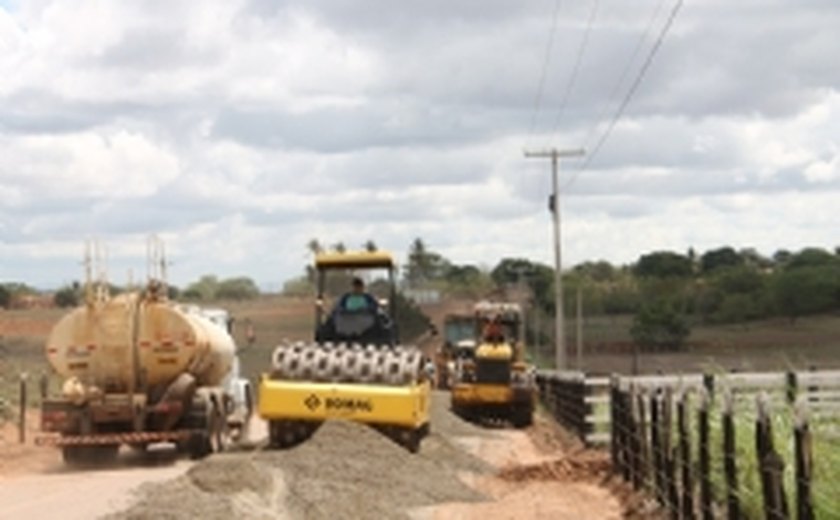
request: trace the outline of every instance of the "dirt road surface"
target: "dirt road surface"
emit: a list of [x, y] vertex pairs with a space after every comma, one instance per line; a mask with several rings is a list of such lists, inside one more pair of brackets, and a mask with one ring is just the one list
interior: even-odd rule
[[[55, 452], [33, 447], [26, 454], [17, 468], [0, 468], [0, 518], [105, 518], [109, 519], [184, 518], [228, 519], [233, 518], [379, 519], [388, 518], [417, 520], [518, 518], [620, 519], [623, 508], [619, 500], [600, 484], [607, 468], [604, 454], [572, 448], [557, 428], [542, 418], [528, 430], [477, 427], [449, 414], [446, 394], [438, 393], [434, 398], [432, 432], [424, 441], [419, 454], [413, 455], [367, 427], [355, 423], [331, 422], [322, 426], [307, 443], [287, 451], [267, 451], [259, 447], [217, 455], [195, 464], [182, 459], [151, 465], [129, 454], [122, 456], [119, 466], [96, 471], [72, 472], [64, 469]], [[253, 437], [263, 437], [266, 430], [261, 423], [252, 428]]]

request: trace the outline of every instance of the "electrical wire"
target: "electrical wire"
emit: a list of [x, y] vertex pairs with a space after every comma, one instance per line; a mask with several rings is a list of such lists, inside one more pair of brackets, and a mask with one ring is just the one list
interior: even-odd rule
[[528, 138], [529, 143], [533, 139], [537, 118], [541, 107], [544, 90], [548, 67], [551, 58], [561, 5], [561, 0], [555, 0], [555, 4], [547, 43], [544, 55], [541, 72], [539, 78], [537, 91], [535, 97], [533, 111], [530, 123]]
[[553, 135], [558, 129], [575, 84], [577, 80], [585, 52], [588, 46], [589, 36], [599, 9], [599, 0], [594, 0], [592, 6], [583, 35], [567, 85], [560, 103], [551, 133]]
[[683, 0], [677, 0], [674, 5], [656, 40], [650, 50], [643, 64], [605, 131], [601, 136], [596, 145], [588, 155], [580, 169], [570, 180], [568, 184], [574, 181], [578, 175], [587, 169], [597, 155], [626, 109], [629, 103], [641, 84], [641, 82], [649, 69], [655, 56], [660, 48], [678, 13], [683, 4]]
[[591, 129], [584, 140], [583, 149], [587, 148], [588, 143], [594, 139], [601, 122], [606, 119], [609, 108], [618, 98], [618, 94], [639, 54], [653, 29], [656, 21], [659, 17], [662, 8], [665, 4], [666, 0], [659, 0], [643, 32], [638, 39], [609, 95]]

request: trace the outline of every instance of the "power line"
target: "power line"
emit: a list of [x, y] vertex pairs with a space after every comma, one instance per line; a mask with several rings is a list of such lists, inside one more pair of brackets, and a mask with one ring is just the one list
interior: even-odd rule
[[599, 4], [599, 0], [594, 0], [587, 23], [566, 88], [560, 103], [551, 133], [554, 134], [558, 128], [579, 73], [581, 63], [587, 47], [590, 33], [594, 23], [598, 10]]
[[541, 106], [548, 66], [551, 57], [560, 9], [561, 4], [561, 0], [556, 0], [549, 33], [549, 36], [546, 47], [541, 71], [538, 82], [538, 86], [534, 102], [534, 106], [530, 124], [528, 141], [532, 140], [535, 129], [537, 117], [540, 110]]
[[573, 176], [572, 181], [582, 172], [586, 170], [603, 145], [606, 141], [634, 95], [651, 65], [653, 60], [661, 45], [666, 35], [670, 29], [683, 3], [683, 0], [677, 0], [651, 49], [630, 88], [622, 101], [610, 123], [590, 153], [579, 171]]
[[654, 26], [664, 5], [666, 0], [659, 0], [643, 32], [638, 39], [617, 80], [610, 92], [594, 124], [584, 140], [584, 145], [587, 145], [595, 136], [602, 120], [605, 120], [609, 108], [617, 98], [622, 85], [623, 85], [632, 66]]

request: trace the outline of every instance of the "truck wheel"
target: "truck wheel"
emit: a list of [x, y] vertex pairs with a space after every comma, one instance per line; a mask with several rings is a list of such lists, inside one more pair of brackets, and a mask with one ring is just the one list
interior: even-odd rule
[[210, 437], [205, 431], [200, 433], [194, 433], [189, 439], [187, 448], [189, 455], [192, 460], [198, 460], [203, 458], [212, 453], [212, 446], [210, 441]]
[[224, 451], [225, 446], [226, 422], [223, 416], [222, 410], [217, 402], [213, 401], [210, 420], [208, 422], [208, 429], [210, 444], [211, 453], [219, 453]]
[[514, 408], [511, 413], [510, 421], [515, 428], [524, 428], [533, 425], [533, 410], [529, 407], [521, 407], [519, 408]]

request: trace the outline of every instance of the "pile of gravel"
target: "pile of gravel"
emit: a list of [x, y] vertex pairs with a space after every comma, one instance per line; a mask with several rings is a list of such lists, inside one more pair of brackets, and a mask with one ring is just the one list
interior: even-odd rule
[[442, 435], [434, 434], [424, 440], [419, 454], [412, 454], [367, 426], [355, 423], [336, 421], [324, 424], [311, 439], [295, 449], [283, 452], [263, 452], [256, 459], [269, 466], [280, 468], [285, 476], [288, 490], [287, 507], [298, 516], [309, 519], [356, 518], [362, 519], [407, 518], [407, 509], [447, 502], [482, 501], [484, 497], [464, 484], [457, 476], [462, 472], [491, 471], [485, 463], [461, 451]]
[[448, 411], [448, 394], [435, 394], [432, 406], [432, 433], [423, 440], [419, 453], [413, 454], [368, 426], [344, 421], [329, 421], [322, 425], [309, 440], [292, 449], [231, 453], [213, 456], [193, 466], [182, 476], [168, 482], [144, 485], [138, 491], [138, 499], [130, 508], [109, 518], [148, 519], [182, 519], [193, 518], [214, 519], [249, 518], [361, 519], [408, 518], [408, 510], [448, 502], [481, 502], [487, 498], [467, 486], [459, 477], [465, 473], [492, 473], [494, 468], [468, 453], [456, 441], [456, 437], [493, 435], [493, 433], [460, 420]]

